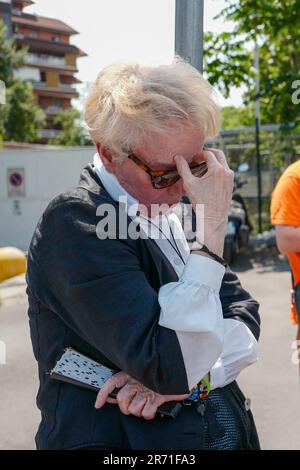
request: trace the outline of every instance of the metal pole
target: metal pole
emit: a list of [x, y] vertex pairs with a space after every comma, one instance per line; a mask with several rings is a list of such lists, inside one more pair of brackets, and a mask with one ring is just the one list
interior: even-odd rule
[[[258, 232], [262, 234], [262, 195], [261, 172], [261, 166], [260, 143], [260, 106], [259, 97], [257, 97], [255, 103], [255, 124], [256, 156], [257, 180], [258, 206], [257, 205], [258, 212]], [[258, 96], [260, 89], [259, 64], [259, 48], [257, 43], [255, 41], [254, 56], [254, 65], [256, 72], [256, 92]]]
[[175, 54], [180, 56], [196, 68], [199, 72], [203, 73], [203, 22], [204, 0], [176, 0], [175, 29]]

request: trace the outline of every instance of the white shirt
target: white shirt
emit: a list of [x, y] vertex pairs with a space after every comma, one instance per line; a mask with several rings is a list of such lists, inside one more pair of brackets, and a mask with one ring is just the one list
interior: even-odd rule
[[[179, 278], [177, 282], [168, 283], [161, 287], [158, 294], [158, 300], [161, 308], [159, 321], [160, 325], [175, 331], [180, 345], [190, 390], [210, 371], [212, 389], [224, 386], [235, 380], [243, 369], [257, 360], [257, 341], [247, 325], [237, 320], [231, 319], [224, 319], [219, 294], [225, 269], [221, 264], [207, 257], [191, 254], [183, 229], [177, 216], [170, 211], [160, 218], [160, 226], [157, 219], [149, 219], [145, 217], [138, 217], [141, 228], [149, 237], [154, 239], [173, 267]], [[114, 200], [118, 201], [120, 197], [127, 198], [127, 213], [132, 219], [137, 220], [138, 201], [125, 190], [114, 175], [106, 170], [98, 154], [94, 155], [94, 162], [95, 170], [108, 193]], [[171, 233], [176, 233], [176, 239], [175, 244]]]

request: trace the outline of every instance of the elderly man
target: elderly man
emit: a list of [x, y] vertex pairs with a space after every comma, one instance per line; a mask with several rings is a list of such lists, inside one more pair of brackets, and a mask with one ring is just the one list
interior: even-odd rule
[[[58, 196], [50, 203], [39, 222], [29, 250], [27, 275], [30, 325], [34, 353], [39, 365], [40, 386], [36, 402], [43, 415], [36, 437], [37, 449], [239, 449], [259, 448], [259, 442], [249, 405], [235, 380], [242, 369], [256, 361], [259, 326], [258, 304], [241, 286], [237, 278], [223, 262], [222, 253], [234, 176], [222, 152], [214, 149], [204, 150], [204, 141], [218, 133], [219, 113], [211, 87], [193, 67], [178, 59], [169, 65], [150, 67], [128, 64], [113, 64], [100, 73], [87, 100], [85, 117], [97, 149], [93, 162], [84, 169], [77, 187]], [[69, 346], [118, 371], [98, 394], [68, 383], [57, 382], [47, 375], [64, 349]], [[174, 211], [183, 196], [188, 197], [197, 217], [196, 241], [190, 249], [183, 229]], [[161, 417], [156, 411], [161, 404], [176, 400], [184, 405], [175, 419]], [[115, 387], [120, 389], [115, 400], [108, 395]], [[121, 227], [125, 212], [127, 235]], [[200, 391], [204, 381], [208, 396]], [[116, 217], [107, 216], [115, 211]]]

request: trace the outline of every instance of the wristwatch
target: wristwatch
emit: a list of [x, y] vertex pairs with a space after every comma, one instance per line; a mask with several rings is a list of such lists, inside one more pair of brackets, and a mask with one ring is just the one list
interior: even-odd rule
[[203, 252], [207, 254], [216, 261], [226, 267], [228, 265], [226, 261], [215, 253], [210, 250], [209, 249], [206, 245], [203, 244], [202, 246], [196, 248], [191, 250], [190, 252], [191, 254], [199, 252]]

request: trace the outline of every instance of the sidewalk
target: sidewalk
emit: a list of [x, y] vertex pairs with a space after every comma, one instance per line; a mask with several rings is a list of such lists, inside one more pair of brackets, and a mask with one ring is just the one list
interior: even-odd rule
[[16, 276], [9, 279], [0, 283], [0, 307], [5, 307], [13, 305], [20, 304], [26, 302], [26, 288], [25, 273], [20, 275]]
[[26, 302], [16, 304], [0, 308], [0, 339], [6, 344], [6, 365], [0, 364], [0, 377], [1, 389], [0, 412], [0, 450], [18, 450], [35, 449], [34, 438], [40, 419], [40, 415], [35, 402], [38, 389], [38, 378], [37, 365], [33, 355], [30, 336]]
[[298, 366], [292, 363], [293, 343], [296, 336], [297, 328], [291, 324], [289, 317], [290, 295], [290, 272], [286, 258], [278, 254], [275, 248], [240, 255], [238, 263], [232, 267], [240, 279], [243, 285], [260, 304], [261, 328], [261, 334], [259, 342], [259, 361], [243, 371], [240, 376], [238, 381], [246, 397], [251, 398], [251, 408], [255, 419], [262, 448], [276, 450], [300, 450], [300, 410], [299, 377]]
[[[296, 334], [295, 327], [291, 325], [288, 314], [289, 304], [290, 273], [286, 260], [274, 252], [276, 251], [248, 253], [240, 256], [236, 264], [232, 267], [237, 273], [243, 285], [261, 304], [262, 329], [259, 344], [260, 360], [241, 373], [238, 381], [246, 397], [251, 399], [251, 405], [263, 449], [300, 449], [300, 407], [298, 367], [291, 362], [292, 350], [291, 346]], [[7, 365], [0, 365], [1, 398], [0, 403], [0, 449], [35, 449], [34, 438], [40, 419], [40, 415], [35, 402], [38, 386], [37, 365], [32, 352], [27, 311], [27, 302], [21, 301], [25, 294], [24, 275], [0, 284], [0, 296], [6, 296], [5, 302], [11, 302], [9, 306], [0, 308], [0, 338], [7, 345]]]

